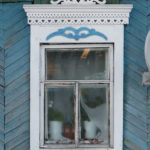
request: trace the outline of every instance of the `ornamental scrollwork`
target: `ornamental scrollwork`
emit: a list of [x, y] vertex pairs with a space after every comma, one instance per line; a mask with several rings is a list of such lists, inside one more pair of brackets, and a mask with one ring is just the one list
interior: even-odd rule
[[53, 4], [57, 4], [55, 5], [62, 4], [63, 5], [76, 4], [82, 5], [83, 3], [83, 5], [90, 4], [105, 4], [106, 2], [106, 0], [60, 0], [54, 1], [56, 0], [51, 0], [50, 3]]
[[97, 31], [94, 29], [90, 29], [86, 27], [81, 27], [78, 29], [76, 29], [72, 27], [67, 27], [63, 29], [59, 29], [58, 31], [52, 33], [47, 36], [46, 40], [48, 40], [56, 36], [62, 36], [67, 38], [72, 39], [78, 40], [82, 38], [86, 38], [90, 36], [95, 36], [93, 35], [101, 37], [106, 40], [108, 39], [107, 36], [102, 33]]

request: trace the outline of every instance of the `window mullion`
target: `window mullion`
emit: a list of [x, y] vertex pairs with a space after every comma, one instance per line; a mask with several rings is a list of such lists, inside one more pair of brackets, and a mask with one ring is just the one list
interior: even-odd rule
[[75, 144], [77, 148], [79, 141], [79, 112], [78, 114], [79, 110], [79, 90], [78, 92], [79, 86], [78, 88], [79, 85], [77, 81], [75, 84]]

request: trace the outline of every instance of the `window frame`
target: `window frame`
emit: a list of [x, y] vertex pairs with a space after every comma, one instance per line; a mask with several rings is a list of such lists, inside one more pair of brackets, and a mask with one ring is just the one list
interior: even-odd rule
[[[66, 149], [81, 148], [87, 148], [85, 149], [94, 148], [113, 148], [114, 144], [114, 105], [113, 90], [114, 78], [113, 80], [114, 73], [113, 68], [114, 70], [114, 45], [111, 43], [107, 44], [97, 43], [68, 43], [64, 44], [52, 43], [54, 44], [45, 45], [41, 45], [40, 48], [40, 120], [40, 147], [42, 148], [51, 149], [55, 148], [60, 149], [68, 148]], [[79, 84], [82, 83], [91, 83], [108, 84], [109, 88], [110, 97], [109, 98], [108, 116], [109, 120], [109, 135], [108, 139], [109, 141], [108, 145], [94, 144], [89, 145], [79, 143], [79, 141], [78, 140], [78, 145], [74, 144], [44, 144], [44, 92], [45, 84], [62, 84], [60, 83], [70, 84], [74, 84], [75, 86], [75, 91], [77, 96], [78, 94], [79, 88]], [[102, 48], [100, 47], [108, 48], [108, 57], [109, 61], [106, 59], [105, 61], [109, 62], [108, 66], [109, 66], [108, 72], [109, 74], [109, 78], [105, 80], [46, 80], [46, 68], [45, 70], [46, 62], [46, 49], [59, 48], [70, 48], [68, 49], [75, 48]], [[75, 125], [75, 130], [77, 135], [78, 135], [77, 130], [78, 132], [79, 120], [78, 112], [79, 106], [79, 101], [78, 96], [75, 101], [77, 101], [75, 105], [76, 110]], [[75, 141], [77, 141], [77, 136], [75, 136]]]
[[[107, 43], [105, 44], [114, 43], [114, 84], [113, 88], [114, 106], [114, 140], [114, 144], [112, 148], [95, 148], [94, 150], [123, 150], [123, 81], [124, 47], [124, 25], [129, 23], [129, 15], [134, 5], [121, 4], [117, 5], [106, 5], [108, 4], [100, 5], [90, 5], [92, 4], [84, 5], [73, 5], [75, 4], [67, 5], [51, 5], [47, 4], [43, 5], [32, 5], [24, 4], [23, 7], [26, 13], [30, 27], [30, 150], [46, 150], [40, 147], [40, 111], [40, 98], [41, 94], [40, 87], [40, 52], [41, 44], [47, 44], [58, 43], [56, 44], [65, 43]], [[90, 33], [88, 37], [83, 36], [82, 39], [77, 33], [77, 37], [70, 38], [70, 36], [63, 35], [62, 33], [59, 37], [56, 33], [61, 29], [65, 29], [71, 26], [75, 32], [86, 27]], [[99, 37], [94, 33], [92, 35], [92, 29], [97, 32], [102, 33]], [[74, 148], [70, 150], [87, 150], [87, 148]], [[53, 35], [49, 40], [49, 35]], [[93, 150], [93, 148], [88, 148], [88, 150]]]

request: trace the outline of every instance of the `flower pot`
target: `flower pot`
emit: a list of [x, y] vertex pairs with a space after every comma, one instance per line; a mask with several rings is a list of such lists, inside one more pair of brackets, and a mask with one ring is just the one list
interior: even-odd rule
[[73, 139], [74, 137], [74, 130], [72, 126], [64, 126], [64, 135], [66, 138]]
[[96, 135], [96, 128], [95, 124], [91, 121], [84, 121], [84, 126], [85, 134], [85, 138], [90, 139], [94, 139]]
[[50, 121], [49, 124], [49, 128], [50, 138], [53, 140], [60, 140], [62, 137], [62, 122], [58, 121]]

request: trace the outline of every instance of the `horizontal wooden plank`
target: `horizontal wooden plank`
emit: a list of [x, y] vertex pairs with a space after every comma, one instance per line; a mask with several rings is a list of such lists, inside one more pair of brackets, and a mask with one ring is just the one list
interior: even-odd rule
[[124, 74], [126, 76], [125, 80], [126, 78], [126, 82], [129, 87], [131, 83], [132, 86], [133, 84], [133, 87], [137, 89], [141, 94], [146, 95], [147, 95], [147, 88], [143, 86], [143, 88], [141, 88], [142, 84], [142, 75], [139, 75], [138, 72], [134, 71], [136, 70], [132, 70], [131, 71], [130, 66], [126, 66], [126, 70]]
[[[9, 112], [23, 104], [24, 102], [29, 100], [30, 96], [29, 95], [29, 90], [26, 91], [17, 98], [16, 98], [14, 102], [14, 100], [9, 102], [5, 107], [5, 114], [9, 113]], [[28, 87], [27, 89], [29, 89]]]
[[126, 138], [133, 143], [134, 143], [135, 147], [133, 147], [137, 149], [135, 150], [139, 149], [140, 150], [147, 150], [147, 144], [145, 140], [145, 142], [141, 140], [138, 138], [137, 139], [137, 135], [136, 137], [133, 132], [133, 135], [130, 131], [126, 130], [125, 129], [124, 136]]
[[[22, 87], [22, 85], [23, 85], [27, 82], [29, 82], [29, 76], [30, 76], [29, 72], [28, 72], [24, 74], [17, 79], [13, 82], [7, 86], [6, 85], [5, 92], [5, 96], [8, 97], [14, 93], [16, 88], [17, 89], [18, 89]], [[7, 102], [6, 105], [7, 107]]]
[[135, 71], [140, 75], [142, 75], [143, 71], [144, 73], [146, 69], [147, 70], [147, 68], [144, 68], [146, 67], [135, 65], [137, 64], [133, 61], [132, 57], [128, 56], [127, 54], [127, 57], [125, 53], [125, 65], [131, 68], [133, 68], [131, 69]]
[[5, 146], [6, 150], [10, 150], [14, 149], [17, 145], [19, 145], [28, 139], [29, 139], [29, 130], [28, 130], [24, 132], [9, 142], [5, 144]]
[[20, 40], [24, 38], [25, 36], [30, 34], [30, 28], [29, 30], [28, 26], [22, 30], [21, 31], [10, 38], [9, 39], [6, 43], [6, 48], [7, 48], [13, 45], [19, 41]]
[[25, 35], [27, 36], [23, 36], [25, 37], [23, 38], [13, 45], [11, 45], [11, 47], [5, 49], [5, 59], [7, 59], [7, 57], [14, 55], [18, 52], [20, 52], [22, 49], [24, 52], [24, 48], [28, 49], [29, 51], [30, 47], [30, 43], [29, 45], [30, 41], [30, 36], [29, 35]]
[[146, 124], [147, 122], [147, 115], [139, 111], [133, 106], [126, 103], [124, 105], [124, 110], [128, 111], [129, 113], [133, 115], [133, 116], [141, 121]]
[[[124, 4], [133, 4], [133, 6], [132, 13], [134, 9], [138, 11], [140, 13], [146, 16], [147, 16], [147, 7], [148, 5], [147, 0], [121, 0], [120, 2]], [[145, 19], [144, 17], [143, 20]]]
[[142, 121], [137, 118], [132, 114], [131, 114], [126, 110], [124, 110], [124, 121], [130, 122], [130, 123], [134, 125], [138, 128], [142, 130], [144, 131], [142, 132], [147, 132], [147, 123], [141, 122]]
[[28, 109], [29, 111], [29, 101], [25, 101], [22, 105], [18, 105], [20, 106], [11, 111], [7, 114], [5, 116], [5, 124], [9, 123], [11, 121], [17, 117], [22, 113], [27, 111]]
[[[17, 52], [9, 57], [8, 59], [8, 56], [5, 60], [5, 66], [6, 68], [5, 69], [8, 70], [7, 68], [9, 65], [11, 65], [17, 61], [19, 61], [20, 58], [24, 57], [24, 56], [29, 54], [29, 48], [27, 47], [28, 48], [24, 47], [26, 48], [21, 49]], [[15, 56], [15, 54], [16, 54], [16, 55]], [[27, 60], [28, 62], [28, 59]]]
[[[7, 85], [12, 83], [10, 82], [12, 82], [18, 78], [22, 75], [26, 73], [26, 72], [30, 70], [29, 67], [30, 67], [30, 63], [28, 61], [27, 63], [20, 67], [17, 71], [17, 72], [11, 75], [6, 77], [5, 80], [5, 84]], [[27, 73], [27, 75], [28, 75], [28, 74]]]
[[124, 138], [124, 150], [143, 150], [131, 141], [128, 139]]
[[138, 128], [134, 125], [132, 123], [124, 121], [126, 122], [124, 122], [124, 126], [125, 128], [123, 129], [127, 130], [132, 133], [136, 136], [137, 136], [137, 138], [141, 139], [143, 141], [147, 141], [147, 138], [148, 132], [142, 132], [144, 131]]
[[19, 59], [18, 60], [14, 60], [14, 62], [7, 67], [5, 68], [5, 72], [6, 76], [10, 76], [12, 74], [16, 72], [16, 70], [17, 70], [25, 64], [30, 61], [30, 57], [28, 51], [23, 57], [19, 57]]
[[10, 133], [11, 131], [12, 130], [17, 128], [15, 127], [17, 127], [25, 122], [30, 119], [29, 116], [30, 118], [30, 114], [28, 113], [30, 113], [28, 109], [27, 111], [22, 113], [17, 117], [13, 120], [5, 125], [5, 133]]
[[26, 131], [29, 131], [29, 117], [28, 120], [24, 122], [23, 123], [18, 125], [17, 128], [15, 128], [9, 132], [5, 133], [6, 142], [5, 140], [6, 144], [7, 143], [13, 140], [13, 139], [21, 134]]
[[[17, 102], [18, 98], [19, 98], [23, 95], [25, 95], [23, 94], [27, 91], [29, 91], [29, 82], [27, 83], [21, 85], [23, 86], [20, 86], [20, 89], [19, 87], [17, 91], [19, 92], [17, 92], [11, 96], [6, 96], [5, 98], [5, 102], [6, 106], [7, 104], [16, 100]], [[7, 110], [6, 111], [7, 113]]]
[[25, 140], [21, 143], [20, 143], [11, 149], [12, 150], [29, 150], [30, 148], [29, 144], [30, 146], [30, 139], [27, 139]]
[[150, 109], [147, 108], [147, 104], [145, 101], [145, 105], [142, 100], [140, 101], [131, 95], [130, 94], [126, 94], [125, 96], [124, 94], [124, 102], [129, 104], [130, 105], [134, 106], [136, 109], [146, 114], [149, 114], [150, 113]]

